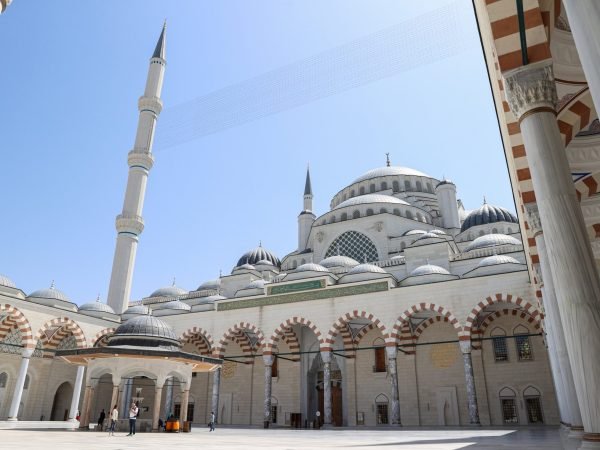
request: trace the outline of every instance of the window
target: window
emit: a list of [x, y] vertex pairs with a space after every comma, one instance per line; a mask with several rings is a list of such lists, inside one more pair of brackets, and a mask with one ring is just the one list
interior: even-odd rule
[[346, 221], [347, 219], [347, 213], [343, 213], [341, 214], [341, 218], [340, 220], [342, 221]]
[[350, 195], [351, 198], [355, 196], [355, 191], [353, 190], [351, 190]]
[[404, 183], [405, 189], [406, 191], [410, 191], [411, 189], [411, 185], [409, 180], [405, 180]]
[[[187, 411], [187, 421], [193, 422], [194, 418], [194, 404], [192, 403], [188, 403]], [[174, 406], [173, 413], [174, 417], [179, 418], [179, 420], [182, 416], [181, 415], [181, 404], [177, 402]]]
[[272, 377], [278, 377], [278, 360], [277, 356], [275, 356], [272, 364], [272, 368], [271, 371]]
[[427, 190], [429, 193], [433, 193], [433, 188], [431, 183], [427, 182]]
[[501, 402], [503, 421], [506, 424], [514, 424], [518, 423], [518, 419], [517, 412], [516, 403], [514, 398], [501, 398]]
[[394, 209], [393, 212], [394, 215], [401, 216], [401, 213], [399, 209]]
[[348, 231], [337, 237], [328, 248], [325, 254], [325, 258], [337, 255], [348, 256], [358, 261], [364, 261], [366, 257], [367, 262], [378, 261], [378, 253], [376, 248], [372, 241], [364, 234], [354, 231]]
[[388, 406], [389, 402], [387, 397], [383, 394], [379, 394], [375, 399], [376, 413], [376, 425], [387, 425], [389, 422], [388, 410]]
[[6, 372], [4, 372], [0, 374], [0, 388], [5, 388], [7, 384], [8, 378], [8, 376]]
[[277, 409], [278, 409], [277, 405], [271, 405], [271, 423], [277, 424]]
[[330, 220], [330, 223], [335, 223], [336, 221], [336, 217], [337, 216], [333, 215]]
[[407, 218], [412, 220], [413, 219], [413, 215], [411, 211], [406, 211], [406, 216]]
[[387, 190], [388, 188], [387, 181], [386, 183], [385, 181], [381, 183], [381, 190]]
[[506, 339], [504, 330], [500, 328], [496, 328], [490, 333], [493, 337], [492, 342], [494, 354], [494, 359], [496, 362], [503, 361], [508, 361], [508, 351]]
[[399, 192], [400, 190], [399, 186], [399, 182], [397, 181], [393, 181], [392, 186], [393, 193], [394, 192]]
[[406, 243], [404, 242], [403, 241], [400, 245], [401, 252], [402, 250], [403, 252], [406, 247]]
[[344, 194], [342, 198], [342, 201], [345, 201], [347, 198], [346, 194]]
[[368, 216], [372, 216], [374, 213], [373, 209], [369, 209], [371, 208], [367, 209], [366, 214]]
[[360, 211], [356, 210], [353, 213], [353, 219], [361, 218], [360, 217]]
[[372, 193], [376, 192], [376, 185], [374, 184], [370, 184], [369, 190], [370, 188], [370, 193]]
[[417, 181], [416, 184], [416, 190], [420, 192], [422, 191], [422, 185], [421, 181]]
[[365, 187], [363, 186], [362, 185], [359, 189], [359, 191], [360, 195], [364, 195], [365, 193]]
[[524, 396], [527, 413], [528, 422], [534, 424], [539, 423], [543, 423], [543, 419], [541, 403], [541, 396], [539, 390], [531, 386], [529, 386], [524, 390], [523, 395]]
[[374, 349], [374, 357], [375, 363], [373, 367], [375, 373], [376, 372], [385, 372], [387, 371], [386, 364], [385, 351], [385, 347], [378, 347]]
[[493, 228], [492, 231], [493, 234], [498, 234], [498, 230], [497, 228]]
[[388, 210], [385, 208], [381, 208], [380, 210], [380, 214], [383, 214], [388, 213]]
[[523, 335], [516, 335], [515, 340], [516, 343], [518, 360], [521, 361], [529, 361], [533, 359], [532, 354], [529, 336]]

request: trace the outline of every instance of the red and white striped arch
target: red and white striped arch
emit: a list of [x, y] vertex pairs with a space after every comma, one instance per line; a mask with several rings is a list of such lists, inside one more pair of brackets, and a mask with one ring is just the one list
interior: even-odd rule
[[199, 327], [194, 327], [187, 330], [183, 333], [179, 339], [183, 343], [189, 343], [195, 346], [201, 355], [208, 355], [212, 353], [214, 346], [214, 341], [212, 337], [208, 332], [203, 329]]
[[31, 326], [30, 326], [29, 322], [22, 312], [17, 308], [8, 304], [0, 304], [0, 313], [5, 317], [0, 325], [0, 341], [4, 339], [9, 332], [14, 328], [18, 329], [21, 335], [22, 343], [23, 347], [27, 349], [31, 349], [35, 348], [35, 342], [33, 338]]
[[355, 310], [339, 317], [330, 328], [324, 340], [321, 344], [321, 351], [332, 351], [336, 336], [341, 333], [347, 332], [350, 335], [344, 337], [344, 349], [352, 351], [352, 338], [349, 330], [348, 329], [348, 323], [355, 319], [367, 319], [381, 332], [383, 339], [387, 342], [389, 339], [389, 334], [387, 329], [381, 320], [370, 313], [365, 311]]
[[263, 350], [265, 343], [265, 339], [261, 330], [253, 324], [241, 321], [230, 328], [224, 334], [215, 348], [214, 355], [220, 358], [224, 356], [228, 343], [233, 340], [240, 344], [244, 353], [251, 353], [253, 349], [249, 340], [245, 334], [244, 331], [248, 330], [256, 334], [258, 340], [256, 344], [259, 350]]
[[[49, 320], [40, 328], [35, 337], [35, 342], [41, 342], [43, 350], [54, 350], [64, 338], [72, 334], [75, 338], [77, 348], [87, 348], [87, 342], [84, 333], [78, 324], [68, 317], [62, 317]], [[44, 357], [51, 357], [54, 355], [45, 354]]]

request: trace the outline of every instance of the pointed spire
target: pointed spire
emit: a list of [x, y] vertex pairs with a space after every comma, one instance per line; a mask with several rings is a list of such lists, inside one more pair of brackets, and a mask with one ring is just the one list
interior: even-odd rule
[[173, 277], [172, 286], [175, 286], [176, 282], [176, 277]]
[[389, 167], [391, 166], [390, 158], [389, 157], [390, 153], [388, 153], [390, 152], [386, 153], [386, 166]]
[[160, 58], [166, 61], [166, 19], [165, 19], [163, 27], [155, 48], [154, 52], [152, 56], [154, 58]]
[[308, 166], [307, 167], [306, 179], [305, 184], [304, 195], [313, 195], [312, 190], [310, 175], [310, 170]]
[[50, 289], [55, 289], [55, 282], [53, 279], [51, 282]]
[[486, 197], [484, 194], [483, 199], [483, 205], [486, 205], [487, 204]]
[[100, 294], [98, 293], [96, 301], [98, 303], [100, 303]]

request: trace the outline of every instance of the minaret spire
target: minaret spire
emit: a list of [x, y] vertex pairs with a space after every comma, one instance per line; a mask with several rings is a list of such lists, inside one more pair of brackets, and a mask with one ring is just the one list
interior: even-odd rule
[[310, 169], [308, 165], [307, 166], [303, 200], [303, 209], [298, 218], [298, 250], [305, 250], [308, 246], [308, 238], [313, 224], [316, 217], [313, 212], [313, 206], [312, 202], [313, 198], [312, 187], [310, 175]]
[[122, 213], [116, 217], [117, 240], [108, 294], [108, 304], [120, 315], [128, 306], [131, 289], [132, 278], [138, 241], [144, 227], [142, 212], [147, 179], [154, 162], [152, 151], [153, 139], [157, 120], [162, 108], [161, 94], [166, 63], [165, 56], [166, 22], [165, 22], [150, 62], [144, 94], [138, 101], [139, 116], [138, 125], [134, 146], [128, 156], [129, 172]]
[[312, 190], [310, 175], [310, 170], [309, 166], [307, 166], [306, 179], [305, 183], [304, 196], [310, 195], [311, 196], [313, 195]]

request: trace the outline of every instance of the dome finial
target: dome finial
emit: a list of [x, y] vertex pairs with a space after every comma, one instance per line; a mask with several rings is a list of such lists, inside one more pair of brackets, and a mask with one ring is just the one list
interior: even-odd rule
[[219, 278], [222, 278], [222, 269], [219, 269]]
[[262, 247], [262, 240], [259, 240], [259, 247]]
[[386, 153], [386, 166], [389, 167], [391, 166], [390, 158], [389, 157], [390, 153], [388, 153], [390, 152]]
[[176, 282], [176, 277], [173, 277], [172, 286], [175, 286]]
[[486, 196], [484, 194], [483, 199], [483, 203], [484, 205], [487, 204]]
[[100, 303], [100, 294], [98, 293], [96, 301], [98, 303]]
[[55, 289], [55, 282], [53, 279], [51, 282], [50, 289]]

